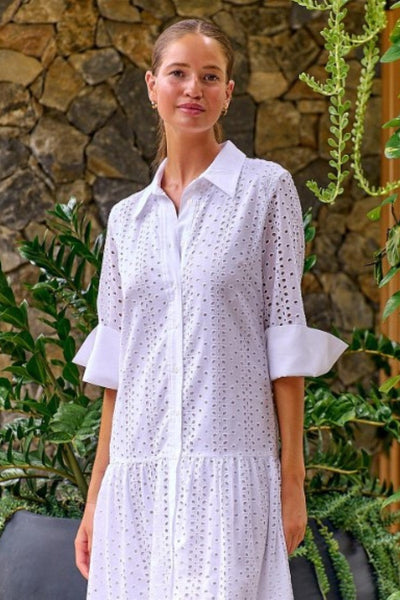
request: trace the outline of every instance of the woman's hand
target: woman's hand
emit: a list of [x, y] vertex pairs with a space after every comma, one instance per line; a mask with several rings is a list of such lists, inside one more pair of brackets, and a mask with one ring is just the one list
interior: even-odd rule
[[86, 504], [82, 520], [76, 535], [74, 544], [75, 546], [75, 558], [76, 566], [84, 577], [88, 580], [90, 559], [92, 542], [93, 520], [95, 508], [96, 504], [91, 502]]
[[303, 481], [284, 477], [283, 475], [282, 480], [281, 494], [283, 526], [287, 549], [289, 555], [294, 551], [304, 538], [307, 522], [307, 515], [306, 504]]

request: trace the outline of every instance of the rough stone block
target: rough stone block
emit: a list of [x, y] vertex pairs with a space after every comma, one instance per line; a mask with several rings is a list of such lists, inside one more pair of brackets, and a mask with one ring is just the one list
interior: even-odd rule
[[29, 155], [29, 150], [19, 139], [4, 137], [0, 137], [0, 179], [3, 179], [11, 175], [19, 168], [23, 168], [27, 166]]
[[151, 107], [147, 94], [144, 78], [144, 71], [131, 65], [126, 68], [115, 89], [116, 96], [127, 117], [130, 126], [135, 135], [136, 144], [144, 157], [151, 158], [154, 156], [156, 149], [156, 142], [158, 118], [156, 113]]
[[320, 275], [324, 286], [325, 292], [329, 294], [333, 305], [334, 317], [335, 325], [346, 331], [352, 331], [354, 327], [361, 328], [372, 328], [374, 321], [373, 310], [364, 297], [355, 283], [349, 276], [344, 273], [337, 273], [333, 274], [325, 273]]
[[261, 102], [270, 99], [280, 97], [288, 89], [288, 82], [279, 70], [275, 72], [251, 72], [250, 79], [247, 91], [250, 93], [256, 102]]
[[85, 167], [84, 158], [84, 149], [88, 141], [88, 137], [70, 125], [62, 115], [54, 113], [42, 117], [32, 133], [31, 138], [31, 148], [38, 161], [46, 173], [57, 183], [68, 182], [81, 177], [84, 172]]
[[[296, 80], [285, 95], [285, 99], [292, 100], [308, 99], [312, 99], [316, 100], [321, 99], [321, 95], [311, 89], [306, 83], [296, 79]], [[307, 70], [307, 74], [314, 76], [317, 82], [324, 82], [326, 79], [326, 72], [324, 67], [320, 65], [314, 65]]]
[[0, 81], [5, 81], [17, 83], [27, 86], [35, 80], [42, 70], [42, 64], [34, 58], [13, 50], [3, 49], [0, 52]]
[[129, 58], [133, 63], [144, 69], [151, 67], [151, 57], [154, 39], [149, 30], [141, 25], [133, 23], [123, 23], [112, 21], [106, 21], [106, 29], [116, 49]]
[[68, 120], [75, 126], [86, 134], [89, 134], [100, 128], [117, 108], [117, 103], [114, 96], [109, 87], [104, 83], [94, 87], [88, 87], [75, 98], [67, 114]]
[[307, 114], [315, 114], [324, 113], [327, 108], [327, 102], [324, 100], [300, 100], [297, 105], [300, 113]]
[[235, 59], [233, 71], [233, 78], [235, 82], [235, 89], [234, 87], [235, 94], [245, 94], [247, 90], [250, 75], [249, 64], [247, 53], [239, 51], [235, 51]]
[[[369, 100], [367, 108], [365, 122], [365, 133], [362, 146], [362, 155], [379, 155], [381, 151], [380, 147], [382, 130], [381, 129], [381, 121], [380, 116], [382, 112], [381, 106], [383, 105], [380, 97], [374, 97]], [[377, 157], [377, 162], [380, 160]]]
[[[158, 18], [167, 19], [174, 17], [176, 13], [174, 3], [170, 0], [135, 0], [135, 6], [142, 8], [150, 14]], [[143, 19], [143, 12], [142, 17]]]
[[69, 183], [61, 184], [58, 188], [56, 192], [56, 201], [60, 203], [67, 203], [74, 196], [78, 202], [90, 203], [88, 202], [92, 199], [91, 188], [85, 180], [79, 180], [79, 179]]
[[35, 123], [36, 119], [36, 114], [31, 104], [29, 92], [22, 85], [9, 82], [0, 82], [0, 126], [16, 126], [31, 129]]
[[43, 94], [40, 99], [41, 103], [49, 107], [55, 108], [61, 111], [66, 111], [74, 98], [84, 86], [85, 84], [82, 78], [70, 64], [61, 57], [57, 57], [48, 70], [45, 81]]
[[69, 60], [76, 70], [80, 72], [85, 81], [91, 85], [95, 85], [102, 82], [123, 70], [123, 64], [120, 56], [118, 52], [112, 48], [106, 48], [102, 49], [85, 51], [87, 52], [72, 55]]
[[230, 40], [235, 40], [239, 44], [243, 46], [246, 44], [246, 33], [240, 22], [237, 19], [234, 11], [230, 12], [227, 10], [222, 10], [215, 14], [213, 20], [228, 36]]
[[14, 21], [20, 23], [58, 23], [66, 7], [66, 0], [46, 0], [44, 3], [43, 0], [31, 0], [21, 5], [14, 17]]
[[9, 271], [18, 267], [26, 261], [17, 251], [17, 243], [21, 238], [20, 234], [14, 230], [12, 230], [7, 227], [0, 226], [0, 248], [1, 264], [3, 272], [7, 273]]
[[0, 24], [4, 24], [9, 22], [13, 18], [15, 13], [21, 4], [21, 0], [0, 0]]
[[192, 0], [174, 0], [174, 4], [175, 4], [178, 15], [182, 16], [191, 17], [209, 17], [216, 13], [222, 9], [222, 2], [219, 0], [214, 0], [211, 4], [209, 0], [196, 0], [195, 4]]
[[371, 269], [370, 264], [374, 253], [378, 248], [378, 241], [368, 236], [364, 236], [356, 232], [350, 232], [346, 237], [344, 242], [340, 248], [338, 254], [339, 259], [341, 262], [343, 271], [352, 275], [357, 275], [361, 272], [366, 272]]
[[302, 114], [300, 120], [300, 144], [310, 148], [317, 149], [318, 145], [317, 139], [318, 135], [318, 124], [319, 122], [318, 115], [312, 114]]
[[67, 56], [75, 52], [80, 52], [92, 48], [94, 44], [98, 14], [94, 4], [94, 0], [79, 0], [79, 2], [69, 2], [66, 9], [57, 24], [57, 46], [59, 51], [62, 55]]
[[115, 179], [98, 177], [95, 181], [93, 187], [93, 193], [95, 201], [99, 209], [100, 219], [104, 227], [106, 225], [109, 213], [113, 205], [118, 201], [138, 191], [143, 188], [143, 183], [137, 183], [124, 179]]
[[17, 172], [0, 182], [0, 224], [15, 230], [19, 230], [26, 226], [30, 220], [42, 220], [46, 209], [50, 208], [53, 204], [50, 194], [43, 182], [39, 179], [28, 169], [17, 171]]
[[255, 149], [257, 154], [262, 156], [266, 155], [269, 151], [274, 149], [295, 146], [299, 144], [300, 135], [299, 131], [300, 117], [299, 113], [292, 103], [277, 100], [273, 100], [259, 105], [257, 113]]
[[0, 48], [19, 51], [26, 55], [30, 55], [36, 57], [41, 57], [54, 32], [52, 25], [30, 25], [10, 23], [0, 28]]
[[97, 4], [101, 15], [106, 18], [117, 21], [126, 22], [140, 22], [140, 12], [131, 4], [129, 0], [97, 0]]
[[148, 181], [149, 168], [134, 145], [132, 139], [132, 133], [126, 126], [126, 120], [120, 115], [115, 115], [105, 126], [96, 133], [86, 150], [88, 168], [95, 174], [101, 177], [114, 178], [129, 179], [133, 181], [144, 182]]
[[248, 42], [248, 49], [249, 53], [251, 70], [254, 72], [262, 71], [263, 72], [276, 72], [280, 70], [276, 60], [276, 50], [271, 39], [267, 37], [258, 35], [250, 35]]
[[310, 148], [298, 146], [293, 147], [276, 149], [269, 151], [265, 157], [280, 164], [294, 174], [308, 166], [311, 163], [318, 158], [318, 153]]
[[112, 45], [110, 37], [106, 29], [104, 20], [101, 18], [98, 19], [96, 30], [96, 34], [95, 43], [98, 48], [108, 47]]
[[246, 32], [251, 35], [264, 36], [273, 36], [279, 33], [289, 30], [290, 8], [287, 2], [285, 7], [252, 7], [254, 6], [244, 7], [237, 11], [237, 17]]
[[254, 156], [254, 126], [256, 110], [256, 105], [248, 94], [241, 96], [235, 96], [232, 101], [227, 115], [221, 122], [225, 134], [227, 138], [232, 140], [243, 151], [250, 156]]
[[313, 38], [306, 30], [302, 28], [295, 33], [290, 39], [289, 43], [283, 46], [277, 56], [277, 60], [285, 75], [288, 80], [293, 81], [299, 74], [307, 69], [314, 61], [320, 52], [320, 48]]

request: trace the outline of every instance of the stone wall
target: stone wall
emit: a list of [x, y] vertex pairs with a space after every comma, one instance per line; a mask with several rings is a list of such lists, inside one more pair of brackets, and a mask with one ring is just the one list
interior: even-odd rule
[[[23, 297], [22, 282], [31, 276], [31, 267], [16, 253], [16, 240], [40, 232], [46, 208], [73, 195], [86, 202], [98, 230], [105, 225], [108, 212], [113, 203], [148, 184], [154, 147], [156, 121], [144, 87], [144, 70], [149, 67], [152, 43], [164, 26], [180, 16], [210, 16], [231, 38], [236, 49], [235, 98], [224, 121], [225, 134], [250, 155], [282, 162], [293, 174], [305, 209], [312, 205], [319, 230], [314, 245], [319, 258], [313, 273], [304, 277], [305, 304], [310, 323], [329, 330], [333, 323], [346, 333], [354, 327], [375, 327], [378, 299], [369, 264], [379, 236], [378, 227], [368, 223], [365, 214], [375, 201], [364, 197], [351, 180], [346, 187], [346, 194], [332, 207], [320, 206], [304, 185], [309, 178], [326, 181], [329, 156], [326, 102], [297, 79], [303, 69], [323, 78], [326, 58], [320, 33], [324, 23], [319, 12], [310, 13], [287, 0], [229, 0], [189, 0], [0, 0], [0, 260]], [[379, 124], [380, 80], [376, 76], [365, 144], [365, 167], [374, 181], [379, 179]], [[339, 376], [346, 386], [353, 385], [359, 376], [368, 383], [374, 368], [364, 357], [342, 359]], [[348, 27], [359, 32], [362, 23], [361, 2], [350, 4]], [[354, 97], [360, 67], [358, 55], [351, 57], [350, 97]]]

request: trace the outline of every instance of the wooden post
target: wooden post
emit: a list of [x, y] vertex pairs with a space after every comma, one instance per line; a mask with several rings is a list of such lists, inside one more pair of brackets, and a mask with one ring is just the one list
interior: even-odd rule
[[[400, 61], [381, 64], [382, 90], [382, 124], [400, 114], [400, 101], [398, 97], [400, 93]], [[400, 487], [400, 443], [394, 442], [388, 455], [383, 453], [379, 457], [378, 466], [380, 479], [393, 483], [395, 489]], [[382, 186], [387, 182], [400, 179], [400, 160], [392, 159], [386, 159], [384, 155], [384, 145], [394, 130], [390, 129], [382, 129], [381, 176]], [[396, 310], [386, 321], [382, 322], [380, 326], [383, 333], [393, 340], [400, 342], [400, 314]], [[382, 37], [382, 55], [389, 46], [389, 35], [400, 15], [400, 9], [387, 11], [388, 23]], [[392, 294], [400, 289], [400, 277], [396, 277], [380, 290], [380, 300], [381, 312], [387, 300]], [[381, 245], [385, 245], [387, 229], [393, 224], [393, 218], [389, 207], [384, 207], [381, 220]], [[397, 360], [391, 363], [393, 376], [400, 373], [400, 364]]]

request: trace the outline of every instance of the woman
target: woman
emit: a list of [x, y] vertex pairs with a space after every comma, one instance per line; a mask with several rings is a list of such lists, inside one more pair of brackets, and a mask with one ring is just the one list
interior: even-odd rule
[[161, 135], [157, 171], [149, 187], [117, 203], [110, 212], [98, 297], [99, 322], [76, 355], [75, 363], [87, 366], [83, 380], [105, 387], [100, 435], [85, 511], [75, 542], [77, 567], [88, 580], [89, 600], [289, 600], [293, 598], [287, 557], [303, 539], [306, 523], [302, 441], [304, 376], [325, 373], [346, 347], [332, 335], [306, 327], [300, 291], [304, 246], [300, 205], [290, 174], [276, 163], [246, 157], [230, 140], [221, 144], [218, 120], [228, 109], [234, 87], [232, 75], [233, 54], [229, 41], [214, 24], [196, 19], [177, 22], [162, 33], [155, 44], [152, 70], [145, 73], [149, 98], [160, 117]]

